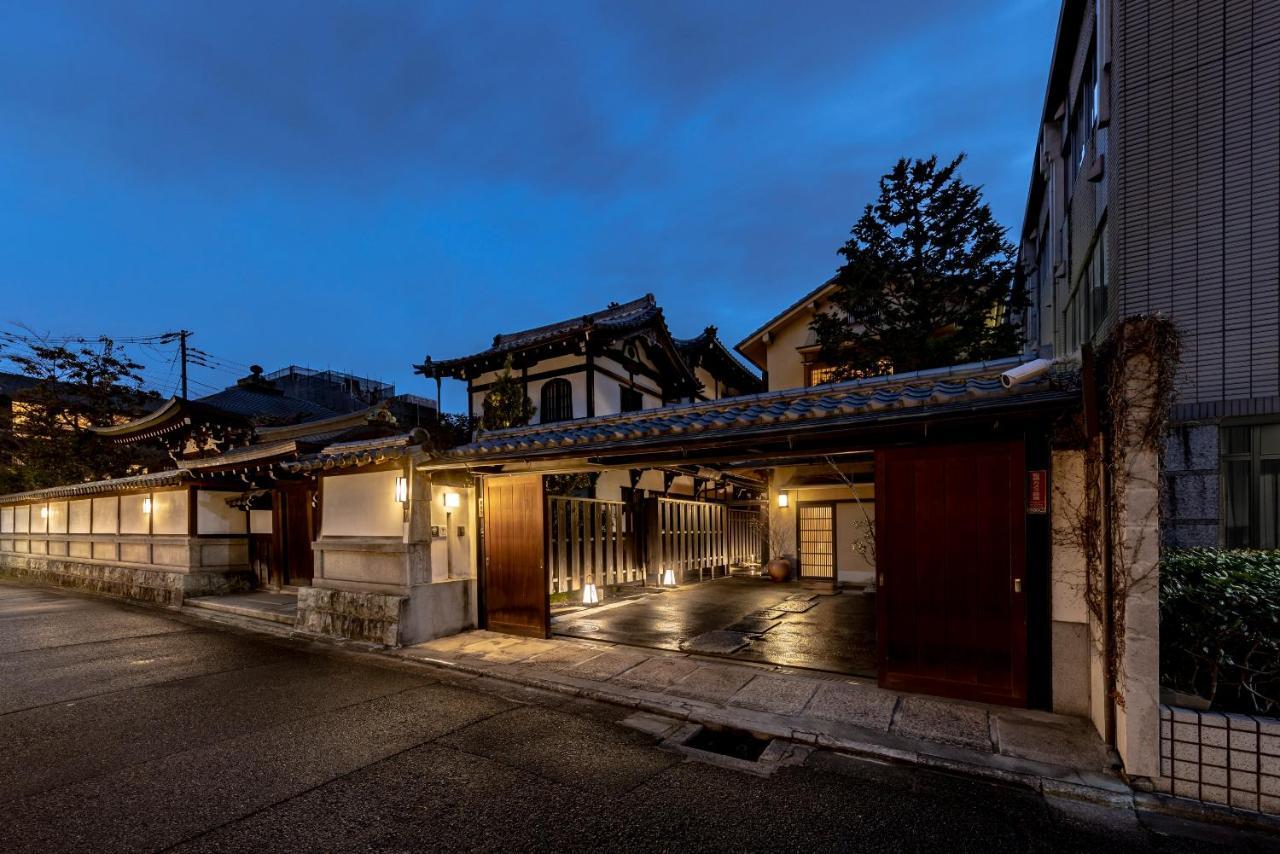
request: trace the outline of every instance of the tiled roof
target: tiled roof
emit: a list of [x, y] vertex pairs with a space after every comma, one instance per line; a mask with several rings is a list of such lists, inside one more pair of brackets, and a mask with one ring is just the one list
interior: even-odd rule
[[318, 453], [300, 460], [281, 463], [283, 470], [292, 473], [301, 473], [374, 464], [402, 459], [419, 451], [427, 437], [426, 432], [419, 428], [408, 433], [384, 438], [338, 443], [325, 447]]
[[294, 423], [332, 417], [339, 414], [326, 407], [296, 398], [233, 386], [211, 395], [198, 399], [194, 402], [214, 407], [222, 411], [245, 417], [259, 424]]
[[180, 485], [188, 481], [192, 476], [189, 472], [182, 470], [168, 470], [164, 471], [121, 478], [66, 485], [19, 493], [0, 495], [0, 504], [10, 504], [103, 494], [108, 494], [156, 487]]
[[714, 326], [708, 326], [700, 335], [687, 339], [673, 339], [678, 352], [691, 369], [701, 365], [714, 373], [715, 362], [724, 371], [730, 374], [734, 385], [743, 393], [755, 392], [764, 388], [761, 379], [753, 370], [746, 367], [735, 354], [730, 351], [718, 337], [718, 329]]
[[905, 414], [930, 415], [954, 410], [1054, 398], [1065, 401], [1078, 396], [1078, 379], [1072, 368], [1060, 367], [1038, 378], [1005, 389], [999, 374], [1028, 360], [1017, 357], [886, 377], [869, 378], [800, 389], [737, 397], [681, 406], [671, 406], [639, 412], [482, 433], [475, 442], [439, 453], [437, 459], [475, 462], [580, 451], [584, 453], [675, 439], [691, 443], [728, 436], [739, 437], [767, 432], [870, 422]]
[[613, 303], [604, 309], [577, 317], [521, 331], [496, 335], [490, 348], [470, 355], [447, 360], [431, 361], [419, 367], [419, 372], [432, 376], [443, 375], [456, 368], [476, 361], [487, 359], [579, 334], [587, 329], [622, 332], [640, 327], [661, 317], [661, 311], [651, 293], [627, 303]]

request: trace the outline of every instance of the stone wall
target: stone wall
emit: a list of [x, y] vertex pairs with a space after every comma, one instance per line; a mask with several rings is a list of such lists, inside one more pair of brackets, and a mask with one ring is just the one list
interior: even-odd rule
[[1280, 719], [1161, 706], [1160, 777], [1153, 781], [1157, 790], [1180, 797], [1230, 806], [1236, 809], [1280, 816]]
[[1164, 482], [1162, 539], [1164, 546], [1169, 548], [1214, 547], [1219, 545], [1220, 527], [1219, 427], [1212, 423], [1188, 423], [1173, 425], [1167, 438], [1162, 461]]
[[0, 553], [0, 574], [15, 578], [170, 607], [181, 607], [184, 598], [190, 596], [213, 595], [251, 589], [254, 583], [254, 575], [248, 571], [223, 571], [181, 570], [157, 566], [132, 566], [41, 555]]
[[392, 647], [399, 645], [404, 606], [408, 596], [369, 592], [356, 592], [316, 587], [303, 587], [298, 592], [296, 629], [303, 632], [366, 642]]

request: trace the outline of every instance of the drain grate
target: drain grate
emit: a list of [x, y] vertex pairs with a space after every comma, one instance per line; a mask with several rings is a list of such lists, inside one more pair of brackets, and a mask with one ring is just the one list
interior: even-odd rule
[[756, 762], [772, 742], [771, 740], [758, 738], [745, 731], [729, 729], [712, 729], [708, 727], [703, 727], [684, 743], [686, 747], [702, 751], [721, 755], [749, 762]]

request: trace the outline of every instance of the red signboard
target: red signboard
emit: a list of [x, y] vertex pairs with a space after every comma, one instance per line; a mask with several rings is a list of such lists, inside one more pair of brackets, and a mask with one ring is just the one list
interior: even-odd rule
[[1047, 472], [1043, 470], [1032, 470], [1028, 472], [1029, 476], [1028, 505], [1027, 512], [1033, 514], [1047, 514]]

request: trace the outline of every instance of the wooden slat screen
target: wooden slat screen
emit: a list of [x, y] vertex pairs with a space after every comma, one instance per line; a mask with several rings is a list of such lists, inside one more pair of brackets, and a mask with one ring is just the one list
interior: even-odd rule
[[635, 537], [632, 513], [627, 504], [621, 502], [557, 496], [547, 498], [548, 554], [550, 593], [580, 592], [588, 576], [600, 587], [642, 582], [645, 575], [635, 557]]
[[727, 511], [724, 505], [678, 499], [658, 498], [653, 500], [656, 504], [656, 511], [649, 516], [656, 521], [657, 530], [650, 533], [650, 575], [659, 575], [663, 570], [670, 569], [675, 571], [677, 579], [683, 580], [687, 574], [696, 572], [701, 580], [705, 572], [710, 571], [713, 577], [717, 569], [725, 569], [729, 565], [727, 522]]
[[731, 565], [757, 565], [762, 563], [763, 551], [763, 515], [759, 509], [728, 509], [728, 560]]

